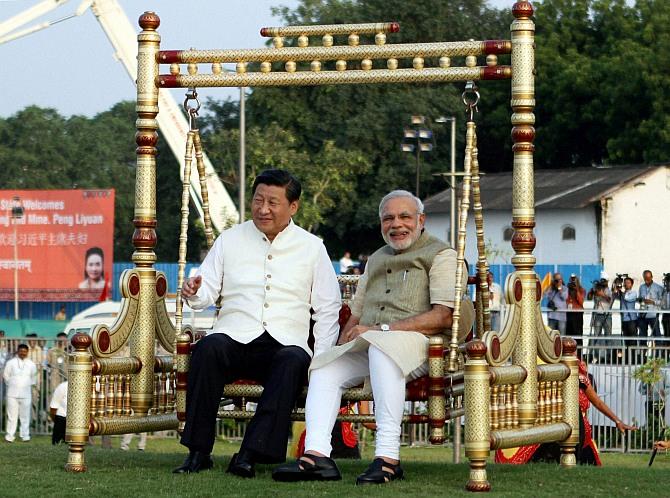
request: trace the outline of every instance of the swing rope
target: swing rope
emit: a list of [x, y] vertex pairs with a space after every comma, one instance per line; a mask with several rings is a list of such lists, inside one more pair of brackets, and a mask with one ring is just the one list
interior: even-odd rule
[[458, 370], [459, 335], [462, 299], [466, 290], [463, 285], [465, 262], [466, 233], [471, 191], [473, 196], [473, 212], [475, 220], [478, 255], [477, 267], [478, 281], [476, 308], [476, 328], [477, 334], [480, 338], [486, 330], [490, 330], [489, 292], [487, 283], [488, 265], [485, 252], [484, 229], [480, 190], [480, 178], [478, 158], [476, 127], [474, 118], [480, 98], [477, 86], [473, 81], [468, 81], [461, 97], [466, 107], [466, 134], [464, 158], [464, 170], [462, 186], [462, 194], [459, 211], [459, 216], [457, 246], [457, 261], [455, 291], [455, 299], [452, 323], [452, 332], [449, 348], [448, 371], [453, 373]]
[[[189, 206], [190, 194], [190, 182], [193, 157], [195, 156], [200, 185], [203, 210], [204, 231], [208, 250], [212, 247], [214, 239], [211, 218], [209, 208], [208, 194], [200, 133], [197, 124], [197, 116], [200, 109], [196, 88], [188, 88], [183, 106], [189, 120], [189, 129], [186, 140], [184, 169], [182, 183], [181, 215], [178, 262], [177, 288], [175, 318], [175, 341], [182, 332], [183, 320], [183, 301], [180, 290], [183, 286], [187, 252]], [[216, 317], [220, 308], [220, 299], [216, 303], [217, 308]]]

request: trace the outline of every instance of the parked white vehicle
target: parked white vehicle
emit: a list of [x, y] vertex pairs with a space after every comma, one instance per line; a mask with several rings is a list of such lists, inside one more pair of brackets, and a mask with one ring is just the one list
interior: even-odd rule
[[[111, 326], [116, 318], [121, 308], [121, 301], [106, 301], [97, 304], [73, 316], [72, 320], [64, 327], [69, 340], [76, 333], [82, 332], [88, 334], [95, 325], [102, 324]], [[183, 314], [183, 320], [184, 324], [189, 324], [198, 329], [210, 329], [214, 323], [215, 315], [215, 307], [211, 307], [204, 310], [193, 310], [184, 303]], [[176, 306], [176, 301], [172, 299], [165, 301], [168, 314], [173, 323]]]

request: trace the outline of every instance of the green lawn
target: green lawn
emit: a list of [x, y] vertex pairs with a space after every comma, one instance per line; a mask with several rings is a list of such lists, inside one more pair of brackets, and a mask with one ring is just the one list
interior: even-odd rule
[[[272, 466], [258, 466], [256, 480], [244, 480], [225, 474], [224, 470], [237, 444], [217, 441], [214, 452], [215, 466], [213, 470], [194, 475], [172, 475], [171, 469], [180, 465], [186, 452], [174, 439], [149, 439], [146, 452], [140, 452], [134, 449], [124, 452], [118, 449], [119, 438], [114, 438], [114, 449], [106, 450], [99, 447], [89, 447], [86, 452], [89, 472], [81, 474], [69, 474], [62, 469], [67, 457], [67, 446], [52, 447], [48, 438], [39, 436], [28, 443], [0, 443], [0, 460], [3, 464], [0, 474], [0, 495], [4, 497], [28, 497], [98, 496], [109, 497], [156, 496], [194, 497], [223, 496], [285, 496], [296, 497], [361, 495], [370, 496], [472, 496], [463, 490], [469, 472], [466, 464], [452, 465], [450, 449], [444, 448], [402, 448], [402, 459], [407, 477], [404, 481], [376, 487], [357, 488], [353, 485], [356, 476], [367, 466], [368, 461], [339, 461], [344, 480], [334, 483], [275, 483], [271, 478]], [[540, 464], [521, 466], [504, 466], [492, 465], [488, 467], [493, 496], [527, 497], [548, 496], [566, 496], [573, 498], [580, 496], [670, 496], [668, 473], [670, 469], [670, 455], [659, 454], [652, 468], [647, 467], [648, 455], [605, 454], [603, 468], [583, 467], [565, 471], [556, 465]]]

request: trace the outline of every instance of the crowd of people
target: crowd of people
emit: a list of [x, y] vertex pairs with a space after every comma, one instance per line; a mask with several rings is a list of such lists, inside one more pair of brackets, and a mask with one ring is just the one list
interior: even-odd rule
[[591, 336], [612, 336], [613, 310], [618, 308], [621, 322], [621, 335], [625, 337], [670, 337], [670, 274], [664, 274], [663, 286], [655, 282], [652, 271], [646, 269], [642, 275], [642, 281], [636, 289], [634, 279], [627, 274], [618, 274], [610, 286], [609, 276], [603, 271], [588, 291], [582, 286], [579, 276], [572, 273], [566, 286], [560, 273], [554, 273], [549, 287], [545, 293], [546, 305], [548, 309], [548, 325], [564, 334], [575, 336], [583, 335], [584, 300], [593, 300], [593, 310], [591, 314], [590, 330]]
[[[67, 336], [63, 333], [58, 334], [53, 346], [47, 349], [45, 340], [38, 338], [36, 333], [30, 333], [24, 338], [12, 340], [5, 339], [5, 331], [0, 330], [0, 371], [4, 385], [6, 405], [6, 426], [5, 441], [14, 442], [18, 427], [20, 440], [26, 442], [31, 439], [30, 432], [31, 421], [34, 415], [40, 416], [40, 396], [43, 391], [49, 393], [49, 402], [56, 398], [56, 393], [62, 393], [65, 388], [61, 387], [67, 377]], [[58, 420], [50, 408], [43, 416], [50, 416], [53, 422]], [[49, 408], [59, 407], [59, 401]]]

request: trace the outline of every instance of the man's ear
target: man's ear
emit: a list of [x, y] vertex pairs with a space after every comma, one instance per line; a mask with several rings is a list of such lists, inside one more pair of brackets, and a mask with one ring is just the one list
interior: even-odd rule
[[291, 216], [294, 216], [298, 210], [299, 209], [300, 201], [298, 200], [291, 202], [289, 206], [289, 209]]
[[426, 216], [425, 213], [421, 213], [423, 214], [420, 214], [418, 219], [419, 223], [419, 228], [422, 229], [424, 228], [425, 224], [425, 220]]

